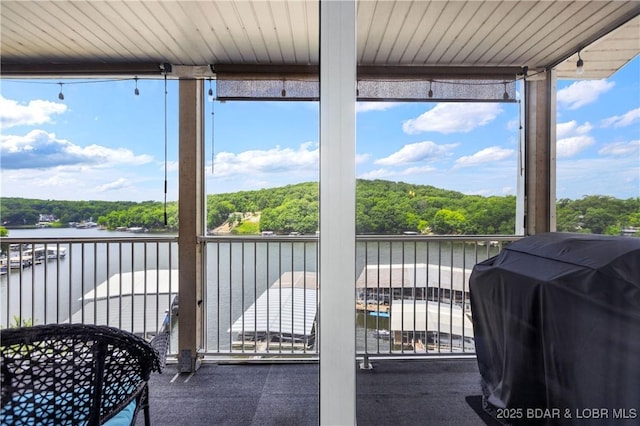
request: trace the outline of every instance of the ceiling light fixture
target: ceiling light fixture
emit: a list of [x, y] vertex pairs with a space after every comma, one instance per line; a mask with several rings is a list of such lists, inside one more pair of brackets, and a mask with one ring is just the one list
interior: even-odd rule
[[134, 78], [135, 82], [135, 88], [134, 93], [137, 97], [140, 93], [139, 90], [137, 86], [138, 81], [138, 77], [136, 77]]
[[431, 98], [433, 97], [432, 85], [432, 81], [429, 81], [429, 86], [428, 97]]
[[213, 102], [214, 98], [213, 95], [213, 91], [211, 85], [211, 78], [209, 78], [209, 83], [208, 98], [209, 102]]
[[504, 82], [504, 89], [503, 98], [504, 100], [508, 100], [510, 98], [508, 93], [507, 90], [507, 82]]
[[576, 71], [578, 75], [580, 75], [584, 73], [584, 62], [580, 56], [580, 51], [578, 51], [577, 54], [578, 54], [578, 58]]
[[58, 95], [58, 99], [60, 100], [64, 100], [64, 95], [62, 91], [62, 87], [63, 83], [59, 83], [60, 87], [60, 91]]

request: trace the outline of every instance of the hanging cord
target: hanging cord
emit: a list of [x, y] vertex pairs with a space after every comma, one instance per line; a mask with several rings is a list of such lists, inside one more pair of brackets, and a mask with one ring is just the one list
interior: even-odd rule
[[214, 120], [214, 115], [215, 97], [212, 102], [211, 117], [211, 166], [212, 166], [211, 170], [212, 176], [214, 173], [215, 154], [214, 133], [214, 129], [215, 131], [214, 125], [215, 121]]
[[168, 148], [167, 115], [167, 96], [168, 92], [167, 87], [167, 74], [165, 69], [164, 78], [164, 118], [164, 225], [167, 226], [168, 224], [167, 209], [167, 166], [168, 158], [167, 156]]
[[524, 160], [525, 162], [524, 153], [524, 128], [522, 118], [522, 110], [523, 106], [521, 98], [519, 99], [518, 102], [519, 122], [519, 126], [518, 130], [519, 134], [519, 144], [520, 166], [520, 175], [524, 177]]

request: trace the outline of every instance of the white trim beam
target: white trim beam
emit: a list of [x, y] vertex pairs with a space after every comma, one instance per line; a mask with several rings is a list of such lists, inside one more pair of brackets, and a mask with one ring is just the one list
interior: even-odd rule
[[320, 2], [320, 208], [319, 269], [320, 291], [319, 323], [320, 377], [320, 401], [319, 419], [321, 425], [348, 425], [356, 423], [355, 352], [355, 150], [356, 54], [356, 0]]

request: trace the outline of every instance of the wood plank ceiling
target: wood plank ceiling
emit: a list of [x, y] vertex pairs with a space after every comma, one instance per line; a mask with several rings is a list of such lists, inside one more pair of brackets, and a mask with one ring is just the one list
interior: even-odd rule
[[[194, 75], [207, 73], [210, 65], [227, 64], [251, 66], [317, 65], [319, 57], [319, 4], [318, 0], [246, 1], [147, 1], [139, 0], [117, 1], [25, 1], [3, 0], [0, 4], [0, 50], [3, 76], [62, 72], [78, 68], [95, 71], [122, 64], [122, 73], [145, 64], [169, 64], [190, 67]], [[558, 66], [559, 76], [574, 76], [578, 49], [585, 62], [585, 78], [605, 78], [636, 56], [640, 50], [639, 1], [358, 1], [357, 18], [357, 52], [359, 65], [379, 67], [528, 67], [532, 70]]]

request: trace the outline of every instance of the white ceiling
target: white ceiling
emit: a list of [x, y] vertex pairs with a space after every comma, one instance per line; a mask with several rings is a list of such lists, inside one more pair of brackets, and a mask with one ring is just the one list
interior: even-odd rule
[[[81, 68], [90, 73], [103, 69], [120, 70], [124, 73], [137, 72], [146, 64], [156, 65], [163, 63], [193, 67], [193, 74], [206, 73], [210, 65], [233, 64], [254, 66], [317, 65], [319, 56], [319, 2], [307, 0], [270, 1], [146, 1], [142, 0], [38, 1], [1, 0], [0, 5], [0, 51], [3, 75], [57, 73]], [[529, 67], [530, 71], [558, 65], [558, 77], [575, 77], [576, 52], [580, 50], [585, 63], [585, 78], [605, 78], [636, 56], [640, 50], [640, 1], [369, 1], [357, 2], [357, 52], [359, 65], [381, 67], [400, 66], [423, 67]]]

